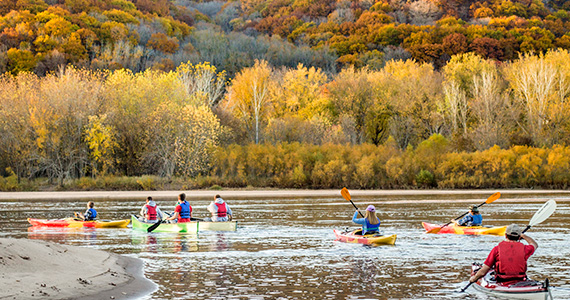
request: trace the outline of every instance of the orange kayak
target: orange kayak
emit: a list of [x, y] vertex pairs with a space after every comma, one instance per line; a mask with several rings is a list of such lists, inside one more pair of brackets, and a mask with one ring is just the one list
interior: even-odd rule
[[[449, 225], [442, 228], [437, 234], [452, 234], [475, 235], [495, 235], [504, 236], [507, 226], [495, 227], [471, 226], [459, 226], [453, 223]], [[421, 223], [426, 231], [429, 231], [435, 228], [439, 228], [444, 225], [442, 225], [423, 222]]]
[[33, 226], [56, 227], [66, 227], [77, 228], [81, 227], [102, 228], [126, 228], [130, 221], [129, 219], [124, 220], [112, 221], [103, 220], [89, 221], [80, 221], [73, 218], [55, 219], [41, 219], [27, 218], [28, 222]]

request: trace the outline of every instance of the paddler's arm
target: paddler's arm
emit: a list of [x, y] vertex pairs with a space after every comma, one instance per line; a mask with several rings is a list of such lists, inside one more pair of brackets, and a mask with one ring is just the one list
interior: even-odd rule
[[359, 213], [357, 212], [359, 211], [355, 211], [355, 212], [353, 216], [352, 220], [354, 223], [363, 225], [365, 224], [365, 220], [364, 218], [358, 219], [360, 218], [357, 218]]
[[474, 275], [470, 277], [469, 282], [473, 283], [477, 281], [477, 280], [485, 275], [490, 269], [490, 267], [484, 264], [483, 264], [482, 268]]
[[175, 211], [171, 216], [165, 219], [166, 220], [172, 220], [177, 219], [179, 214], [177, 214], [179, 213]]
[[538, 248], [538, 245], [536, 241], [530, 237], [524, 234], [521, 234], [521, 238], [525, 240], [528, 244], [534, 246], [535, 250]]

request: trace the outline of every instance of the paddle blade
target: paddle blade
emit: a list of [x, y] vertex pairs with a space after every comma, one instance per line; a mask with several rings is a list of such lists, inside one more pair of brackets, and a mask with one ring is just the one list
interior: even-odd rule
[[549, 200], [537, 211], [531, 219], [529, 223], [529, 226], [534, 226], [541, 223], [552, 215], [556, 208], [556, 202], [553, 200]]
[[147, 232], [151, 232], [157, 228], [162, 222], [163, 221], [159, 221], [157, 222], [148, 228], [147, 227]]
[[497, 192], [495, 193], [488, 198], [485, 202], [487, 204], [491, 203], [500, 198], [501, 194], [500, 192]]
[[345, 200], [346, 199], [347, 201], [351, 201], [351, 197], [349, 192], [346, 187], [343, 187], [341, 190], [341, 194]]

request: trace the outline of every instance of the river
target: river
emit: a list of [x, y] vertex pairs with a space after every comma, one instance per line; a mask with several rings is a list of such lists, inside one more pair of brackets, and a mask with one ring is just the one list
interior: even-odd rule
[[[333, 229], [355, 228], [351, 221], [354, 210], [351, 204], [339, 196], [258, 196], [252, 199], [242, 197], [226, 199], [238, 221], [238, 230], [234, 232], [202, 232], [198, 234], [146, 233], [123, 229], [32, 229], [25, 218], [59, 218], [71, 216], [74, 211], [84, 211], [85, 201], [68, 197], [57, 200], [39, 199], [35, 201], [0, 199], [0, 236], [44, 240], [99, 249], [142, 259], [146, 276], [158, 285], [158, 290], [144, 299], [489, 299], [474, 290], [461, 294], [455, 292], [467, 283], [472, 262], [483, 262], [489, 252], [503, 238], [495, 236], [474, 236], [425, 234], [420, 221], [443, 223], [464, 213], [470, 204], [480, 204], [493, 193], [466, 193], [415, 194], [411, 193], [359, 196], [353, 196], [354, 203], [363, 210], [369, 203], [377, 206], [383, 234], [398, 234], [396, 246], [371, 247], [335, 242]], [[547, 199], [557, 200], [558, 208], [551, 217], [528, 232], [540, 245], [529, 261], [528, 275], [535, 280], [550, 279], [555, 299], [570, 299], [570, 223], [570, 193], [504, 193], [499, 200], [481, 207], [485, 225], [526, 224]], [[140, 211], [144, 198], [105, 198], [95, 199], [97, 212], [104, 219], [122, 219]], [[210, 198], [191, 199], [195, 217], [204, 217]], [[176, 202], [174, 197], [157, 197], [157, 201], [162, 210], [172, 210]]]

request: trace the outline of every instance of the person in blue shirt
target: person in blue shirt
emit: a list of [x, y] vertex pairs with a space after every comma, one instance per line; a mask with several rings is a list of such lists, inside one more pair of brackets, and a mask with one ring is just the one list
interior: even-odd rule
[[378, 233], [380, 222], [376, 214], [375, 206], [369, 205], [366, 210], [364, 218], [357, 218], [359, 213], [355, 210], [352, 221], [357, 224], [362, 224], [362, 235], [369, 234]]
[[477, 205], [472, 205], [470, 208], [469, 214], [462, 218], [461, 220], [457, 221], [457, 225], [462, 226], [481, 226], [482, 224], [482, 220], [483, 220], [482, 216], [479, 212]]
[[94, 202], [90, 201], [87, 204], [87, 209], [85, 213], [84, 214], [78, 213], [76, 213], [76, 217], [77, 216], [85, 221], [92, 221], [96, 220], [97, 216], [97, 212], [96, 211], [93, 207], [94, 207]]

